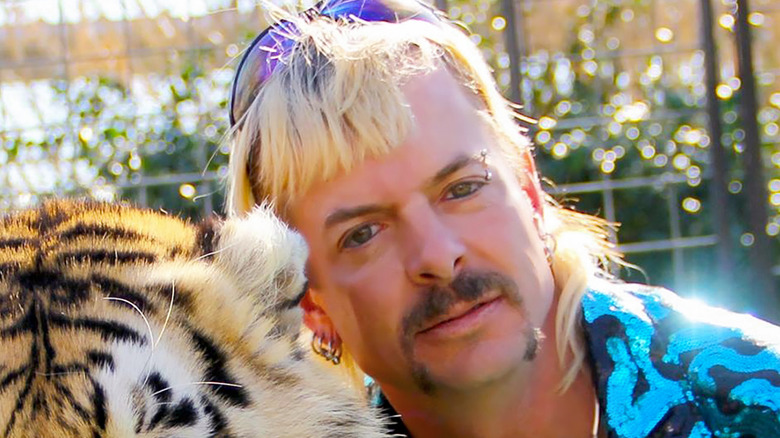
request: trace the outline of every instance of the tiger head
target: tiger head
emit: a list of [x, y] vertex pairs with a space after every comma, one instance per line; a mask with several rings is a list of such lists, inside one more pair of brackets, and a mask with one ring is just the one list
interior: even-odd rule
[[306, 288], [303, 270], [308, 251], [302, 239], [261, 206], [246, 218], [226, 220], [212, 219], [196, 226], [155, 211], [91, 202], [59, 201], [4, 217], [0, 222], [0, 437], [383, 437], [382, 424], [360, 395], [311, 356], [299, 340], [301, 317], [298, 304]]

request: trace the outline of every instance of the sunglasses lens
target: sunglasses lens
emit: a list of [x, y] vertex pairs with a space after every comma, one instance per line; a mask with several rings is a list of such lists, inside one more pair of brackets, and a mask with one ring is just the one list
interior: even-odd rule
[[397, 22], [414, 19], [435, 23], [438, 19], [433, 9], [416, 0], [335, 0], [324, 5], [320, 11], [320, 15], [336, 18], [346, 17], [371, 22]]
[[[239, 64], [233, 83], [230, 104], [230, 125], [234, 126], [243, 116], [258, 94], [261, 87], [294, 45], [293, 36], [298, 32], [294, 24], [283, 21], [272, 26], [259, 35], [252, 43]], [[336, 19], [340, 18], [373, 22], [383, 21], [390, 22], [398, 22], [412, 19], [435, 23], [439, 22], [438, 17], [433, 9], [416, 0], [332, 0], [319, 4], [307, 12]]]
[[230, 123], [232, 127], [241, 118], [257, 95], [261, 86], [270, 76], [280, 61], [283, 54], [288, 52], [294, 43], [290, 36], [296, 32], [295, 26], [288, 22], [281, 22], [263, 32], [250, 45], [239, 64], [233, 83], [230, 104]]

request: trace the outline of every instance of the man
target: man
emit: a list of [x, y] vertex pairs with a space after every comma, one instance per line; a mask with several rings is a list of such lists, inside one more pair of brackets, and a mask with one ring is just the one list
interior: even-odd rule
[[306, 323], [313, 331], [312, 347], [325, 358], [348, 369], [353, 362], [377, 383], [385, 410], [398, 414], [393, 430], [416, 437], [780, 436], [777, 407], [780, 402], [780, 330], [758, 320], [688, 305], [670, 293], [608, 281], [599, 265], [611, 257], [603, 221], [555, 206], [542, 193], [527, 138], [515, 123], [513, 109], [498, 93], [485, 62], [468, 38], [425, 6], [412, 0], [336, 0], [298, 17], [288, 16], [257, 38], [238, 67], [231, 100], [232, 145], [228, 211], [241, 215], [263, 201], [273, 203], [278, 214], [303, 234], [310, 248], [308, 271], [310, 286], [304, 305]]

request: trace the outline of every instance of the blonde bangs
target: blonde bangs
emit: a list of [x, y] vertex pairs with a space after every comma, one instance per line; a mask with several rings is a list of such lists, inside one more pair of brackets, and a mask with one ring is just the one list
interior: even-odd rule
[[[388, 23], [346, 24], [322, 19], [300, 24], [301, 35], [283, 67], [275, 71], [238, 125], [244, 126], [234, 132], [232, 142], [230, 186], [230, 213], [245, 213], [256, 203], [272, 201], [277, 212], [283, 215], [288, 204], [315, 184], [332, 178], [338, 174], [347, 172], [367, 158], [384, 155], [403, 141], [413, 124], [412, 115], [401, 91], [401, 86], [409, 77], [435, 70], [440, 63], [442, 50], [424, 37], [428, 23], [410, 21], [399, 25], [407, 28], [402, 32]], [[237, 191], [244, 192], [246, 200], [236, 199]], [[234, 177], [247, 172], [242, 179]], [[245, 162], [246, 169], [239, 168]]]
[[306, 21], [291, 15], [282, 15], [279, 19], [294, 21], [300, 30], [294, 47], [283, 65], [274, 72], [228, 138], [231, 147], [227, 207], [228, 214], [245, 214], [256, 204], [264, 202], [273, 204], [277, 213], [283, 215], [290, 202], [316, 184], [347, 172], [367, 158], [382, 156], [401, 144], [413, 125], [412, 115], [400, 88], [408, 78], [445, 66], [483, 102], [493, 125], [507, 141], [506, 156], [519, 159], [519, 152], [531, 146], [515, 121], [517, 115], [496, 88], [489, 66], [484, 62], [479, 51], [461, 30], [448, 25], [437, 26], [426, 22], [411, 20], [401, 23], [348, 23], [322, 18]]

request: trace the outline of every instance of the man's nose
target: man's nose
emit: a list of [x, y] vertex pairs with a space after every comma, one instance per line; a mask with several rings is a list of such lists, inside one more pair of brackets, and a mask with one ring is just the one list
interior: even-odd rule
[[431, 205], [425, 204], [407, 208], [404, 220], [405, 224], [405, 231], [402, 237], [405, 241], [405, 268], [408, 276], [413, 283], [425, 286], [436, 284], [449, 284], [458, 273], [464, 263], [465, 249], [456, 230], [449, 227], [443, 219]]

